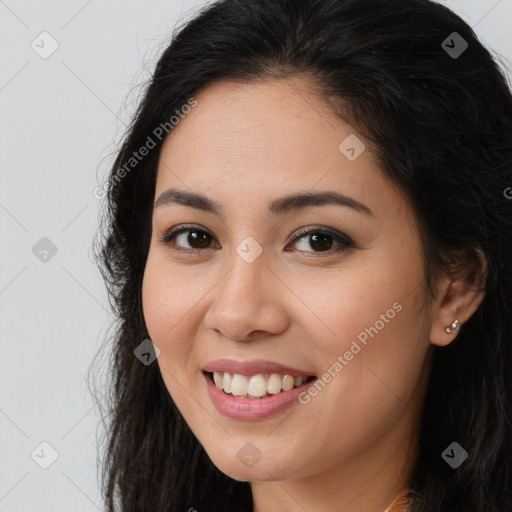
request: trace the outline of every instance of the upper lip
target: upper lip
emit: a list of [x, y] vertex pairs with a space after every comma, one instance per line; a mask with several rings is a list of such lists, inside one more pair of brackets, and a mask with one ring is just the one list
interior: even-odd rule
[[206, 372], [225, 372], [249, 376], [260, 374], [274, 374], [289, 375], [294, 377], [305, 376], [314, 376], [314, 373], [309, 371], [286, 366], [282, 364], [275, 362], [261, 359], [248, 361], [239, 361], [231, 359], [220, 359], [208, 363], [201, 369]]

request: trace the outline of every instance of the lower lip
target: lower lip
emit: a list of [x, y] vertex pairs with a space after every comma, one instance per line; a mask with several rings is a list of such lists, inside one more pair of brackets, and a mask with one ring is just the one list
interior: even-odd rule
[[269, 397], [261, 399], [251, 399], [234, 397], [225, 393], [216, 386], [212, 380], [210, 374], [203, 372], [210, 398], [218, 411], [226, 416], [237, 419], [250, 420], [256, 420], [266, 418], [283, 410], [289, 407], [294, 403], [298, 401], [298, 396], [316, 382], [315, 378], [299, 387], [288, 391], [283, 391]]

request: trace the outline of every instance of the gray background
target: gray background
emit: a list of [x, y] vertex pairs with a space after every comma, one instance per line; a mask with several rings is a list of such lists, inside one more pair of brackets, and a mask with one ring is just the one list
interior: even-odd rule
[[[2, 244], [0, 274], [0, 319], [2, 346], [0, 361], [0, 512], [102, 510], [96, 463], [99, 416], [87, 384], [88, 367], [105, 339], [111, 319], [103, 283], [91, 257], [91, 242], [97, 225], [100, 203], [92, 193], [104, 177], [139, 95], [138, 85], [146, 79], [177, 22], [187, 20], [204, 1], [152, 0], [146, 2], [65, 0], [34, 1], [0, 0], [0, 128], [1, 152], [0, 224]], [[512, 0], [453, 0], [444, 2], [471, 24], [483, 42], [501, 55], [510, 70], [512, 58]], [[39, 55], [50, 50], [56, 40], [59, 48], [45, 60]], [[46, 236], [57, 250], [54, 255], [43, 240]], [[39, 35], [46, 30], [52, 37]]]

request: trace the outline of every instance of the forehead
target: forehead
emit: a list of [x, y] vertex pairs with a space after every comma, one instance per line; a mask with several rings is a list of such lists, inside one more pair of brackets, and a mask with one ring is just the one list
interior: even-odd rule
[[[180, 120], [167, 138], [165, 145], [173, 147], [180, 146], [187, 150], [194, 149], [193, 157], [230, 155], [232, 160], [237, 154], [251, 157], [251, 161], [288, 161], [305, 160], [318, 162], [322, 157], [326, 158], [330, 155], [341, 156], [337, 147], [354, 129], [337, 116], [314, 95], [307, 83], [296, 78], [261, 82], [241, 83], [226, 81], [209, 86], [196, 96], [197, 106]], [[372, 159], [373, 155], [368, 153], [365, 159]]]
[[163, 144], [159, 161], [156, 196], [168, 188], [178, 186], [202, 192], [232, 202], [234, 197], [241, 201], [263, 201], [267, 204], [269, 198], [306, 190], [332, 190], [350, 195], [374, 209], [394, 207], [402, 200], [383, 173], [375, 156], [362, 136], [350, 125], [339, 118], [312, 92], [307, 83], [297, 79], [282, 79], [265, 82], [249, 83], [221, 82], [208, 87], [195, 96], [197, 105], [176, 124]]

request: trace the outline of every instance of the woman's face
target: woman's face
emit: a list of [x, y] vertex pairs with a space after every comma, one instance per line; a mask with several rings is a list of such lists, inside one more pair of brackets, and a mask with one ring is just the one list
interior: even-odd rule
[[[294, 79], [247, 85], [224, 82], [209, 87], [196, 97], [197, 105], [175, 126], [162, 147], [157, 176], [152, 238], [143, 283], [143, 309], [149, 335], [160, 351], [157, 362], [170, 395], [217, 468], [238, 480], [287, 480], [339, 474], [351, 467], [350, 475], [367, 475], [405, 461], [408, 441], [414, 438], [415, 425], [428, 373], [431, 314], [424, 306], [426, 297], [418, 231], [408, 202], [385, 178], [363, 137], [351, 126], [342, 122], [309, 92], [304, 82]], [[239, 398], [217, 388], [206, 369], [216, 374], [219, 385], [238, 394], [266, 395], [262, 398]], [[165, 243], [161, 241], [170, 228], [188, 228]], [[285, 200], [291, 196], [306, 194], [308, 199]], [[300, 384], [299, 375], [313, 379]]]

